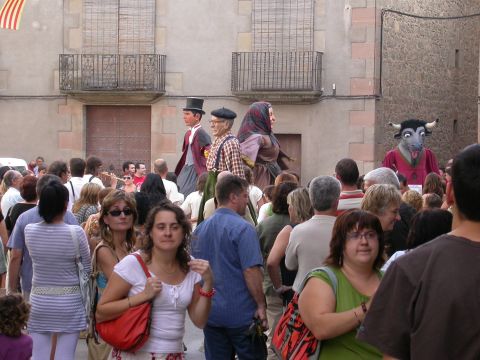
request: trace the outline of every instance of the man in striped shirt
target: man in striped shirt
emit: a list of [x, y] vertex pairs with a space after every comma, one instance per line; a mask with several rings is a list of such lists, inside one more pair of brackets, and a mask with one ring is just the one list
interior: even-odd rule
[[335, 177], [341, 182], [341, 192], [337, 212], [337, 216], [350, 209], [359, 209], [364, 195], [362, 190], [357, 188], [357, 183], [359, 176], [358, 166], [354, 160], [348, 158], [344, 158], [337, 163], [335, 169]]

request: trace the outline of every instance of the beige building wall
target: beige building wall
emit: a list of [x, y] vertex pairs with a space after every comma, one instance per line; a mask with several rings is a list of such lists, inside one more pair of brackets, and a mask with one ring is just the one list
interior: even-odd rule
[[[274, 132], [281, 134], [302, 134], [302, 180], [305, 184], [315, 176], [333, 174], [335, 163], [343, 157], [351, 157], [358, 162], [361, 174], [371, 170], [381, 157], [376, 152], [379, 146], [375, 139], [378, 86], [378, 11], [373, 0], [317, 0], [315, 4], [314, 39], [314, 50], [324, 52], [322, 71], [323, 96], [316, 103], [286, 102], [273, 104], [277, 119]], [[58, 55], [62, 53], [82, 53], [82, 0], [65, 0], [59, 1], [26, 2], [20, 31], [0, 30], [0, 125], [2, 129], [0, 155], [21, 157], [28, 160], [42, 154], [49, 162], [60, 158], [66, 160], [73, 156], [85, 156], [85, 106], [91, 102], [81, 102], [61, 93], [58, 88]], [[235, 134], [250, 103], [231, 94], [231, 60], [233, 51], [252, 51], [251, 0], [200, 0], [194, 1], [156, 0], [155, 52], [167, 55], [166, 76], [166, 94], [152, 104], [152, 160], [159, 157], [166, 158], [172, 171], [180, 157], [183, 136], [186, 129], [181, 118], [186, 96], [204, 97], [206, 115], [202, 124], [208, 129], [209, 111], [222, 106], [230, 108], [238, 114], [234, 129]], [[118, 105], [130, 105], [134, 103], [117, 100]]]

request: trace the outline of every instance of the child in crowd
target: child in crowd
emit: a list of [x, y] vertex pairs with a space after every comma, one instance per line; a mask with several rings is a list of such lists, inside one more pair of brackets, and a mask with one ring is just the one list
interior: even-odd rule
[[0, 297], [0, 359], [6, 359], [27, 360], [31, 358], [32, 354], [33, 343], [32, 338], [28, 335], [22, 334], [21, 330], [26, 326], [29, 317], [30, 305], [26, 303], [20, 294], [13, 294]]
[[272, 205], [271, 200], [273, 192], [273, 191], [275, 187], [274, 185], [269, 185], [264, 188], [263, 194], [264, 200], [264, 204], [260, 207], [259, 211], [259, 215], [257, 221], [260, 222], [262, 221], [269, 216], [273, 215], [272, 209]]

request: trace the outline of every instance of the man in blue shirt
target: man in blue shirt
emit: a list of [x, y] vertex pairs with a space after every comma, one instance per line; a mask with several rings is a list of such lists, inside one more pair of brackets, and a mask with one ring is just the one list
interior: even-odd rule
[[[8, 276], [7, 293], [17, 292], [17, 288], [19, 276], [21, 281], [22, 293], [26, 301], [29, 301], [32, 282], [33, 270], [32, 261], [25, 243], [25, 237], [24, 232], [25, 228], [28, 224], [37, 223], [43, 221], [38, 211], [38, 205], [20, 215], [17, 220], [14, 228], [6, 246], [11, 249], [11, 256], [8, 267]], [[58, 176], [48, 174], [41, 177], [37, 183], [36, 190], [38, 198], [44, 187], [48, 184], [55, 181], [62, 182]], [[66, 211], [64, 218], [65, 223], [72, 225], [79, 225], [71, 211]]]
[[248, 201], [248, 183], [238, 176], [228, 175], [219, 180], [215, 189], [217, 201], [219, 206], [214, 215], [203, 222], [196, 228], [192, 247], [194, 256], [209, 261], [214, 274], [216, 294], [213, 298], [211, 310], [207, 324], [204, 330], [206, 359], [230, 359], [234, 350], [240, 359], [265, 359], [265, 355], [258, 342], [253, 342], [247, 332], [255, 317], [259, 319], [264, 329], [268, 328], [266, 317], [266, 306], [262, 286], [263, 276], [262, 269], [263, 261], [256, 232], [252, 225], [243, 219]]

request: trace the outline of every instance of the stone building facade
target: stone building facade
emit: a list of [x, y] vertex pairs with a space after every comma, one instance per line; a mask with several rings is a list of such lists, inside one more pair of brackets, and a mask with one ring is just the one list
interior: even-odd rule
[[[303, 184], [319, 174], [332, 174], [337, 160], [349, 156], [357, 161], [362, 174], [378, 165], [387, 149], [394, 145], [393, 132], [385, 127], [388, 121], [398, 121], [411, 116], [432, 120], [440, 117], [440, 125], [428, 143], [444, 161], [460, 148], [478, 139], [478, 50], [479, 20], [465, 20], [442, 23], [400, 18], [390, 15], [385, 16], [382, 61], [382, 93], [380, 93], [380, 38], [381, 8], [392, 8], [412, 13], [447, 16], [480, 11], [478, 1], [447, 0], [440, 3], [430, 0], [309, 0], [287, 1], [257, 0], [141, 0], [142, 6], [155, 9], [154, 13], [133, 9], [129, 0], [96, 2], [91, 0], [32, 1], [26, 2], [20, 31], [0, 30], [0, 156], [20, 157], [28, 160], [42, 154], [48, 161], [101, 153], [114, 158], [150, 161], [163, 156], [172, 170], [180, 156], [184, 129], [182, 110], [187, 96], [205, 97], [203, 125], [208, 128], [208, 112], [223, 105], [239, 114], [234, 127], [235, 133], [249, 105], [255, 99], [272, 100], [277, 119], [275, 132], [296, 160], [292, 165], [301, 173]], [[140, 89], [112, 89], [112, 83], [87, 88], [59, 89], [64, 77], [59, 54], [78, 55], [96, 52], [91, 59], [107, 59], [102, 55], [140, 55], [144, 50], [166, 58], [158, 78], [166, 84], [163, 91], [147, 91]], [[233, 90], [241, 70], [231, 61], [238, 55], [254, 53], [293, 53], [295, 49], [321, 58], [321, 83], [303, 86], [294, 81], [292, 88], [278, 89], [284, 83], [251, 83], [249, 88]], [[279, 71], [275, 61], [266, 66], [254, 56], [255, 69], [260, 69], [265, 78], [292, 77], [294, 72], [307, 77], [315, 73], [315, 65], [309, 62], [306, 67]], [[88, 6], [94, 4], [123, 4], [121, 10], [109, 10], [120, 26], [102, 38], [98, 35], [107, 31], [109, 17], [94, 20]], [[259, 14], [266, 14], [271, 34], [263, 38], [259, 34]], [[118, 73], [129, 67], [118, 57], [112, 57]], [[291, 34], [299, 31], [303, 34], [302, 42]], [[96, 65], [95, 71], [107, 71]], [[98, 27], [88, 27], [95, 20]], [[294, 62], [289, 54], [285, 61]]]
[[[439, 124], [433, 131], [432, 137], [426, 140], [427, 144], [435, 153], [442, 165], [467, 144], [478, 142], [478, 85], [480, 16], [468, 18], [436, 20], [410, 17], [391, 12], [384, 15], [383, 30], [382, 95], [376, 106], [376, 138], [378, 158], [397, 143], [393, 138], [394, 130], [386, 130], [388, 121], [399, 122], [404, 119], [416, 117], [430, 121], [439, 118]], [[480, 13], [480, 4], [479, 0], [467, 1], [462, 0], [441, 2], [434, 1], [382, 0], [383, 7], [406, 13], [412, 13], [422, 16], [438, 17], [459, 16]]]

